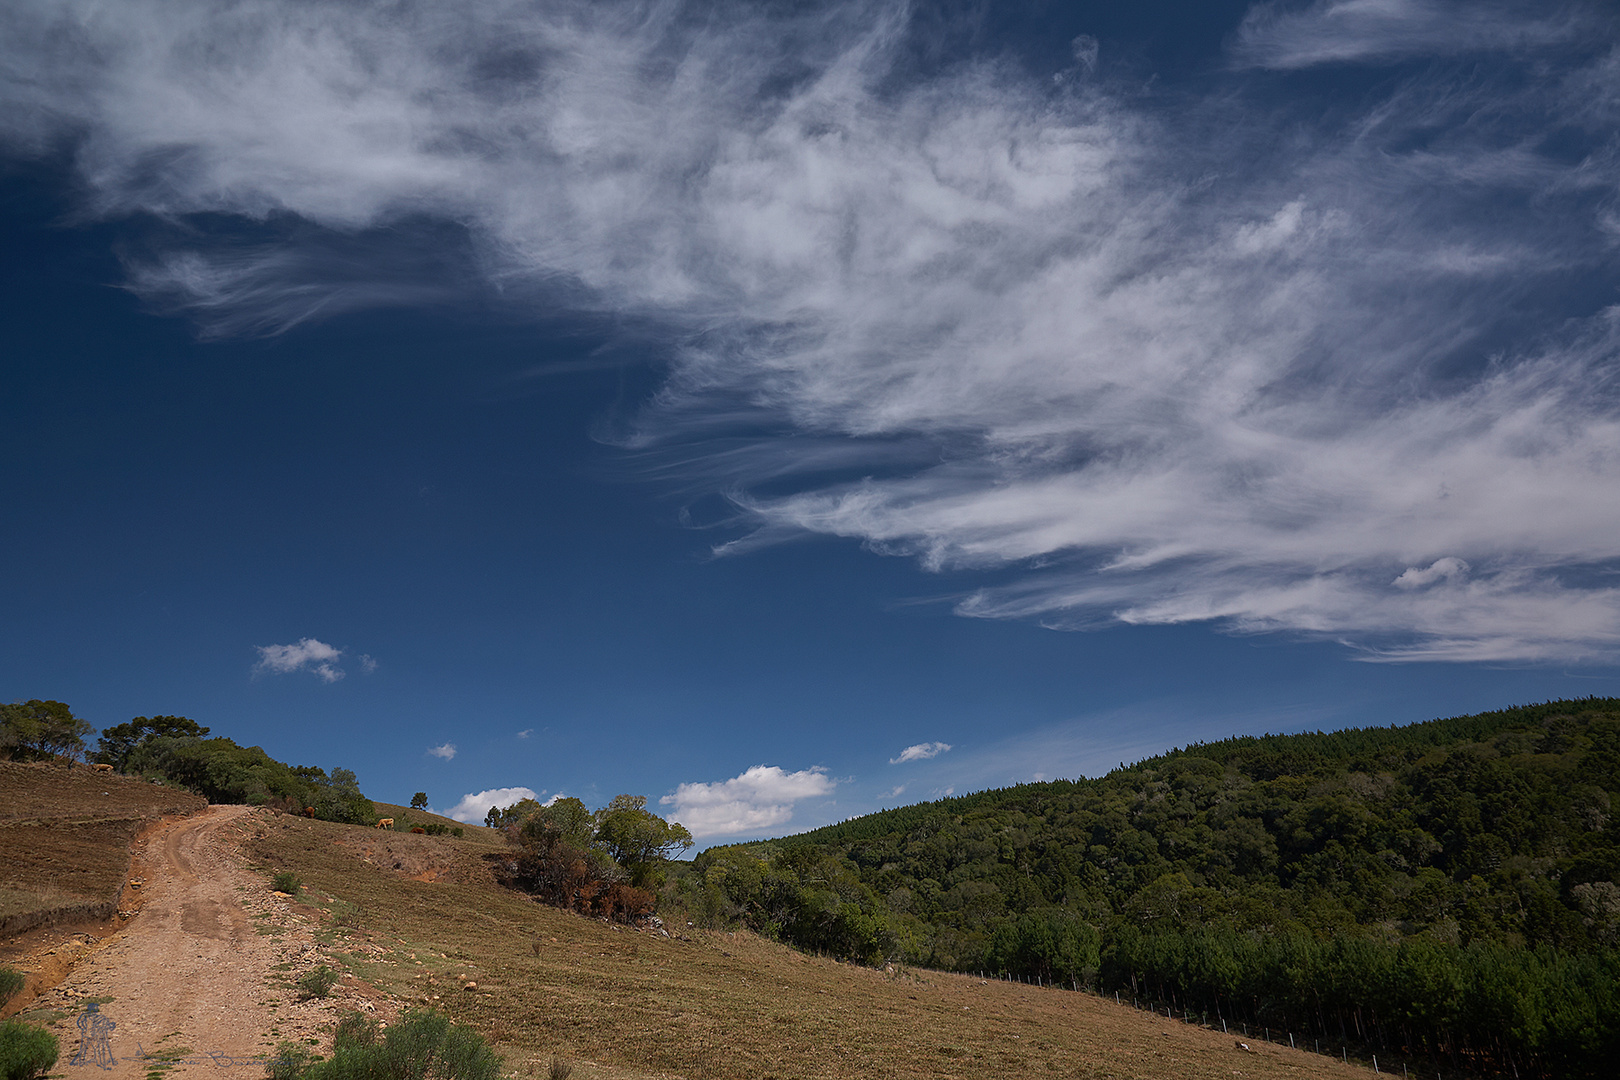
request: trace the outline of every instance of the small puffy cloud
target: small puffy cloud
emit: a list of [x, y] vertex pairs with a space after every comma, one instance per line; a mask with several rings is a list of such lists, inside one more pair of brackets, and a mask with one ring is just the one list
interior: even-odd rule
[[830, 794], [836, 783], [821, 766], [790, 773], [776, 766], [756, 765], [734, 778], [722, 781], [682, 783], [673, 794], [661, 797], [661, 804], [673, 808], [670, 816], [688, 828], [694, 835], [703, 837], [731, 835], [779, 826], [792, 818], [794, 802]]
[[890, 765], [922, 760], [929, 760], [951, 750], [952, 746], [943, 742], [936, 741], [908, 746], [897, 757], [889, 759]]
[[447, 742], [441, 745], [429, 748], [427, 753], [446, 761], [452, 760], [457, 755], [457, 748], [454, 743]]
[[345, 672], [336, 665], [342, 656], [342, 651], [317, 639], [306, 637], [293, 644], [260, 646], [256, 647], [261, 657], [254, 670], [256, 674], [289, 674], [307, 670], [329, 684], [344, 678]]
[[1407, 590], [1423, 588], [1439, 581], [1455, 582], [1465, 578], [1469, 570], [1469, 564], [1461, 559], [1448, 556], [1437, 560], [1425, 569], [1409, 567], [1391, 583], [1396, 587]]
[[359, 658], [362, 672], [366, 674], [370, 674], [376, 671], [378, 667], [378, 661], [368, 654], [361, 654]]
[[458, 804], [443, 813], [454, 820], [470, 823], [481, 823], [492, 807], [507, 807], [526, 799], [537, 799], [537, 793], [528, 787], [506, 787], [465, 794]]

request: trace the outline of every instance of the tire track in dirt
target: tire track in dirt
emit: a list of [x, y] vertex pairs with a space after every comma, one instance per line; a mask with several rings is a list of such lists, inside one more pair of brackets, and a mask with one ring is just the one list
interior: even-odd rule
[[263, 827], [265, 811], [239, 806], [215, 806], [152, 833], [137, 854], [131, 880], [141, 880], [141, 912], [82, 959], [70, 974], [39, 1001], [67, 1013], [52, 1026], [62, 1045], [56, 1073], [74, 1080], [144, 1078], [159, 1060], [170, 1059], [165, 1077], [262, 1077], [265, 1061], [284, 1039], [325, 1048], [344, 996], [300, 1002], [292, 981], [325, 961], [311, 924], [242, 865], [239, 841]]

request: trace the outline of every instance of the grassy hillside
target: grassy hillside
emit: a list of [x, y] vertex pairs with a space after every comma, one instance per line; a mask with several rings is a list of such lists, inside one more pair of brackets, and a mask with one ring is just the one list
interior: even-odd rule
[[808, 956], [746, 932], [708, 932], [671, 925], [672, 936], [621, 928], [549, 908], [492, 884], [481, 857], [498, 848], [491, 831], [469, 828], [465, 837], [407, 835], [266, 814], [249, 844], [250, 856], [266, 874], [291, 869], [319, 896], [331, 898], [331, 932], [348, 967], [361, 978], [408, 1001], [430, 1003], [491, 1036], [517, 1075], [543, 1075], [553, 1053], [575, 1060], [578, 1078], [659, 1076], [737, 1080], [855, 1078], [1107, 1077], [1117, 1080], [1246, 1076], [1362, 1076], [1363, 1069], [1254, 1040], [1255, 1053], [1242, 1053], [1223, 1035], [1083, 994], [907, 969], [891, 972]]

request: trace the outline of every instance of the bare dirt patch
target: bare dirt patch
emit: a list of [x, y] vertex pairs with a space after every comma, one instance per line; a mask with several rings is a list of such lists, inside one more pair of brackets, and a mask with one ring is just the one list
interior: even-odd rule
[[400, 877], [420, 882], [440, 882], [462, 884], [481, 883], [493, 885], [493, 878], [486, 863], [459, 848], [442, 842], [439, 838], [380, 830], [361, 831], [345, 830], [333, 842], [362, 862], [391, 872]]
[[[31, 1018], [45, 1023], [62, 1039], [61, 1067], [73, 1076], [80, 1047], [95, 1052], [95, 1024], [101, 1024], [110, 1077], [147, 1077], [154, 1067], [167, 1076], [262, 1076], [265, 1060], [284, 1039], [324, 1051], [342, 1008], [361, 1008], [390, 1020], [397, 1011], [384, 996], [348, 977], [328, 997], [299, 1001], [298, 978], [331, 960], [317, 937], [317, 926], [316, 909], [271, 892], [266, 877], [242, 866], [240, 843], [273, 824], [273, 813], [236, 806], [215, 807], [152, 832], [136, 855], [131, 881], [141, 881], [141, 912], [108, 937], [81, 934], [42, 944], [16, 966], [41, 974], [70, 968], [32, 1004]], [[86, 1006], [93, 1001], [102, 1020], [89, 1020]]]

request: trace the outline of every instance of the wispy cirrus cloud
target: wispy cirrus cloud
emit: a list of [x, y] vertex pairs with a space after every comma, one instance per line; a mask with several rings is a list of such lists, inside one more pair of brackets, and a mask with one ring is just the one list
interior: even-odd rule
[[[454, 298], [497, 285], [514, 303], [637, 315], [671, 364], [668, 383], [621, 440], [662, 477], [729, 494], [748, 533], [721, 553], [808, 533], [847, 537], [945, 574], [964, 616], [1034, 619], [1061, 628], [1202, 621], [1236, 632], [1287, 632], [1347, 641], [1363, 659], [1567, 662], [1620, 656], [1619, 394], [1619, 163], [1611, 144], [1620, 85], [1604, 6], [1385, 0], [1256, 7], [1235, 31], [1227, 80], [1207, 91], [1110, 85], [1105, 43], [1083, 45], [1071, 70], [1043, 74], [972, 56], [922, 79], [900, 62], [911, 29], [904, 4], [712, 10], [631, 3], [210, 4], [23, 0], [0, 15], [0, 134], [15, 154], [73, 141], [85, 216], [153, 222], [129, 264], [131, 287], [218, 333], [270, 332], [357, 306]], [[1427, 60], [1356, 99], [1323, 101], [1274, 81], [1313, 66]]]
[[914, 761], [931, 759], [951, 750], [953, 746], [943, 742], [935, 741], [908, 746], [896, 757], [889, 759], [891, 765]]
[[292, 644], [255, 647], [260, 657], [254, 668], [255, 674], [289, 674], [306, 670], [328, 684], [344, 679], [345, 673], [337, 664], [343, 655], [342, 651], [317, 639], [305, 637]]
[[1603, 22], [1592, 5], [1531, 2], [1524, 0], [1318, 0], [1302, 8], [1273, 2], [1254, 5], [1244, 19], [1235, 38], [1233, 53], [1240, 62], [1279, 69], [1297, 69], [1323, 64], [1389, 60], [1568, 46], [1580, 33], [1597, 31]]
[[669, 817], [685, 826], [698, 838], [725, 836], [760, 831], [783, 825], [792, 819], [795, 802], [831, 795], [837, 783], [820, 766], [789, 773], [777, 766], [756, 765], [725, 781], [681, 783], [675, 792], [660, 799], [661, 805], [669, 807]]

